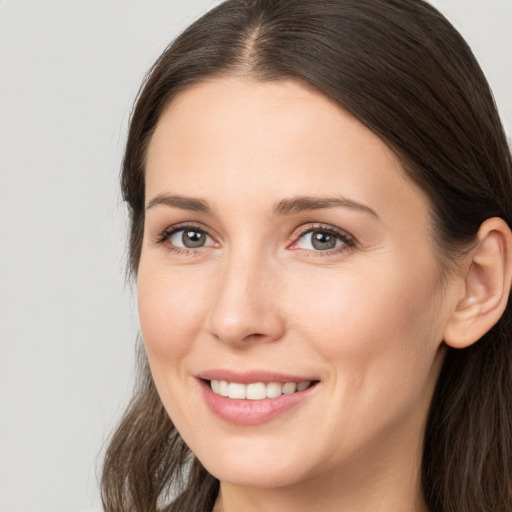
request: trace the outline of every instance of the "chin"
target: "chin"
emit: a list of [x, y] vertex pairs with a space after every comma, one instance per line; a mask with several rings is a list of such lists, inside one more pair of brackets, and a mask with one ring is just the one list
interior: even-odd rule
[[207, 446], [191, 446], [192, 450], [208, 472], [221, 481], [243, 487], [266, 488], [276, 488], [292, 485], [306, 478], [308, 470], [305, 464], [303, 454], [299, 446], [285, 447], [281, 450], [271, 441], [255, 438], [244, 439], [245, 449], [238, 443], [224, 443], [211, 439]]
[[296, 468], [287, 468], [281, 462], [277, 465], [272, 461], [256, 461], [249, 459], [236, 461], [225, 460], [219, 463], [219, 461], [209, 464], [209, 461], [203, 464], [209, 473], [219, 480], [234, 485], [242, 487], [263, 488], [279, 488], [289, 486], [297, 483], [304, 479], [304, 475], [297, 473]]

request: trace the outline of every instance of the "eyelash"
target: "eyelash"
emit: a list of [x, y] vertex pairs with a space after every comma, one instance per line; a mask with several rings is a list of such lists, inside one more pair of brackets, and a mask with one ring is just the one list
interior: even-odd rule
[[[290, 248], [309, 233], [320, 232], [336, 237], [343, 245], [327, 250], [315, 250], [295, 248], [291, 250], [300, 250], [304, 251], [313, 257], [321, 257], [330, 256], [334, 254], [340, 254], [355, 247], [357, 242], [354, 237], [346, 232], [332, 226], [324, 224], [313, 223], [302, 227], [293, 233], [290, 237], [292, 244], [287, 247]], [[200, 251], [204, 246], [195, 249], [191, 248], [182, 248], [170, 243], [170, 238], [175, 234], [187, 230], [203, 233], [214, 241], [215, 239], [203, 226], [191, 223], [173, 225], [167, 228], [159, 235], [155, 239], [155, 244], [165, 245], [168, 251], [178, 255], [199, 255]]]
[[178, 255], [200, 255], [198, 250], [204, 247], [199, 247], [198, 249], [186, 248], [176, 246], [170, 243], [170, 238], [175, 234], [181, 231], [186, 231], [186, 230], [199, 232], [203, 233], [214, 240], [214, 237], [203, 226], [191, 223], [184, 224], [179, 224], [167, 228], [156, 238], [155, 243], [165, 245], [168, 251]]
[[353, 249], [356, 245], [356, 239], [348, 233], [333, 226], [319, 223], [314, 223], [309, 225], [303, 226], [293, 233], [291, 237], [292, 245], [297, 244], [299, 240], [306, 236], [307, 234], [316, 232], [323, 233], [333, 236], [341, 241], [342, 245], [331, 249], [323, 250], [318, 250], [302, 249], [298, 248], [293, 250], [300, 250], [305, 251], [310, 257], [324, 257], [343, 253], [348, 250]]

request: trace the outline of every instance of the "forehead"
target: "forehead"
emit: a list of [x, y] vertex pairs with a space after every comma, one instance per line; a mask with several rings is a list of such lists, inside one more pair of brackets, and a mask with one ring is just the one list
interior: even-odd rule
[[292, 196], [341, 194], [359, 202], [364, 202], [376, 210], [390, 210], [401, 215], [407, 210], [418, 214], [418, 221], [426, 222], [429, 208], [426, 196], [406, 177], [398, 158], [379, 137], [325, 96], [293, 81], [271, 82], [256, 82], [239, 78], [219, 78], [201, 83], [184, 91], [176, 97], [162, 114], [148, 149], [146, 173], [146, 199], [160, 193], [172, 193], [205, 197], [214, 202], [238, 201], [242, 207], [257, 205], [266, 208], [265, 204]]

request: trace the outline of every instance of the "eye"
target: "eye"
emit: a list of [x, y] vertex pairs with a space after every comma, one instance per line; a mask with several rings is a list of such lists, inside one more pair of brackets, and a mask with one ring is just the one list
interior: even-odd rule
[[171, 234], [168, 239], [173, 246], [182, 248], [193, 249], [203, 247], [207, 245], [211, 245], [213, 241], [210, 236], [200, 229], [191, 227], [191, 228], [182, 229]]
[[349, 235], [332, 227], [310, 227], [297, 235], [296, 240], [290, 248], [293, 249], [300, 249], [318, 252], [324, 252], [329, 253], [342, 251], [355, 245], [355, 240]]
[[200, 249], [203, 248], [216, 246], [216, 243], [212, 237], [203, 229], [197, 226], [191, 225], [185, 225], [181, 225], [171, 226], [156, 238], [155, 242], [164, 245], [170, 251], [178, 253], [195, 252]]

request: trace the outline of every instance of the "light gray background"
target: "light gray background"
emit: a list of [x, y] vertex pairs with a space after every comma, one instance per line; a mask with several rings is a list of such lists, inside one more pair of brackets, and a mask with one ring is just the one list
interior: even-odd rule
[[[129, 109], [146, 69], [175, 35], [217, 0], [0, 0], [0, 475], [0, 512], [59, 512], [100, 511], [95, 469], [104, 440], [130, 394], [137, 319], [134, 292], [124, 282], [126, 220], [118, 191], [117, 180]], [[439, 0], [433, 1], [466, 37], [483, 66], [492, 85], [509, 135], [512, 131], [512, 0]]]

